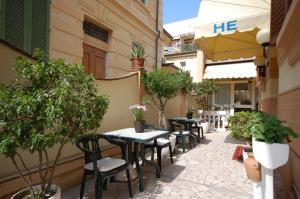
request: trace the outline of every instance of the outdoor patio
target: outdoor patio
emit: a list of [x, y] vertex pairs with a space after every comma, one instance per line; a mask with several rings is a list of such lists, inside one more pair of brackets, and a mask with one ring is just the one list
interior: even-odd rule
[[[205, 139], [193, 149], [183, 153], [175, 149], [174, 164], [170, 164], [169, 160], [165, 158], [163, 162], [161, 178], [156, 180], [154, 169], [146, 166], [142, 166], [145, 178], [145, 191], [141, 193], [138, 190], [136, 181], [132, 182], [134, 198], [210, 198], [218, 198], [222, 199], [237, 198], [252, 198], [252, 182], [248, 180], [246, 174], [243, 163], [231, 159], [237, 145], [242, 143], [232, 138], [228, 132], [217, 132], [205, 134]], [[103, 195], [104, 198], [129, 198], [126, 183], [110, 183]], [[79, 198], [79, 194], [80, 186], [76, 186], [62, 194], [62, 199], [70, 199]], [[94, 198], [94, 193], [93, 188], [95, 183], [91, 179], [87, 184], [85, 194], [85, 198]]]

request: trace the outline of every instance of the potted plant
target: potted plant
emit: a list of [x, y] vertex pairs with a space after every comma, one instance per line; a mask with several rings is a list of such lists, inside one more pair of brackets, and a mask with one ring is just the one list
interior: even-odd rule
[[139, 133], [144, 132], [145, 126], [145, 124], [144, 115], [147, 110], [147, 107], [144, 105], [140, 104], [137, 104], [130, 106], [130, 110], [132, 111], [134, 118], [134, 123], [135, 131]]
[[188, 119], [192, 119], [193, 117], [194, 108], [191, 106], [189, 106], [187, 112], [186, 116]]
[[144, 47], [143, 47], [140, 45], [134, 45], [131, 50], [131, 54], [130, 59], [133, 63], [133, 68], [142, 68], [144, 65], [145, 56], [145, 52]]
[[204, 126], [203, 127], [204, 134], [205, 132], [206, 134], [209, 130], [210, 123], [208, 122], [210, 121], [205, 118], [204, 117], [205, 113], [203, 112], [210, 110], [209, 99], [210, 96], [214, 93], [218, 91], [219, 87], [217, 87], [215, 83], [213, 81], [209, 80], [202, 80], [204, 81], [195, 84], [193, 88], [193, 93], [197, 95], [198, 96], [197, 103], [200, 105], [201, 109], [199, 112], [200, 116], [206, 121], [200, 125]]
[[[68, 143], [72, 142], [78, 137], [99, 127], [108, 106], [108, 99], [104, 96], [97, 96], [96, 89], [93, 77], [84, 73], [83, 66], [76, 64], [67, 64], [61, 59], [50, 60], [43, 52], [36, 50], [33, 56], [37, 59], [33, 62], [24, 58], [19, 58], [14, 66], [16, 73], [16, 80], [12, 82], [4, 84], [0, 84], [0, 153], [11, 159], [19, 175], [27, 187], [14, 195], [12, 199], [33, 198], [37, 199], [54, 198], [60, 198], [60, 188], [52, 183], [56, 166], [61, 156], [64, 146]], [[39, 177], [37, 181], [33, 181], [33, 174], [23, 156], [23, 151], [29, 151], [37, 160], [37, 176]], [[48, 152], [54, 145], [58, 148], [55, 154]]]
[[253, 151], [255, 159], [260, 163], [267, 169], [274, 169], [279, 167], [285, 164], [288, 160], [289, 148], [288, 144], [290, 141], [290, 136], [295, 138], [299, 136], [290, 128], [286, 126], [279, 120], [275, 117], [264, 113], [258, 112], [253, 115], [253, 122], [251, 132], [253, 135]]

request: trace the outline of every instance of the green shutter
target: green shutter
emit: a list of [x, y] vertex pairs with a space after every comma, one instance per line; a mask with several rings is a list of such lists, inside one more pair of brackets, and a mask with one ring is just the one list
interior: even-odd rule
[[31, 35], [31, 49], [32, 53], [35, 48], [39, 48], [45, 51], [46, 52], [48, 52], [49, 40], [49, 28], [50, 8], [50, 1], [48, 0], [37, 0], [32, 2], [32, 23], [31, 28], [32, 26]]
[[4, 20], [4, 40], [11, 44], [12, 45], [20, 49], [23, 49], [24, 43], [24, 1], [22, 0], [5, 0], [5, 5]]
[[5, 0], [0, 0], [0, 39], [3, 39], [4, 41], [4, 22], [5, 6]]

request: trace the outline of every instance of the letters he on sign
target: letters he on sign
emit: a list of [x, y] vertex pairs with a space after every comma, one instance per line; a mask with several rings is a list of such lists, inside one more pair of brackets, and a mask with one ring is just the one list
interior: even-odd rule
[[222, 24], [214, 24], [214, 33], [220, 32], [231, 31], [236, 30], [237, 28], [237, 20], [231, 20], [231, 21], [220, 23]]

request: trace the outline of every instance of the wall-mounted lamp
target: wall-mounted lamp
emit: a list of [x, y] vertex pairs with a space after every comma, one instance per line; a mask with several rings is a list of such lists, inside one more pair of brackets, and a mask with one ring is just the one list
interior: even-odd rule
[[266, 69], [265, 58], [261, 57], [256, 57], [254, 61], [254, 64], [257, 66], [258, 74], [259, 77], [266, 77]]
[[257, 32], [256, 37], [257, 42], [263, 46], [264, 48], [264, 49], [263, 53], [265, 58], [267, 58], [267, 56], [266, 52], [268, 45], [269, 47], [270, 37], [270, 30], [268, 29], [261, 29], [261, 30]]

